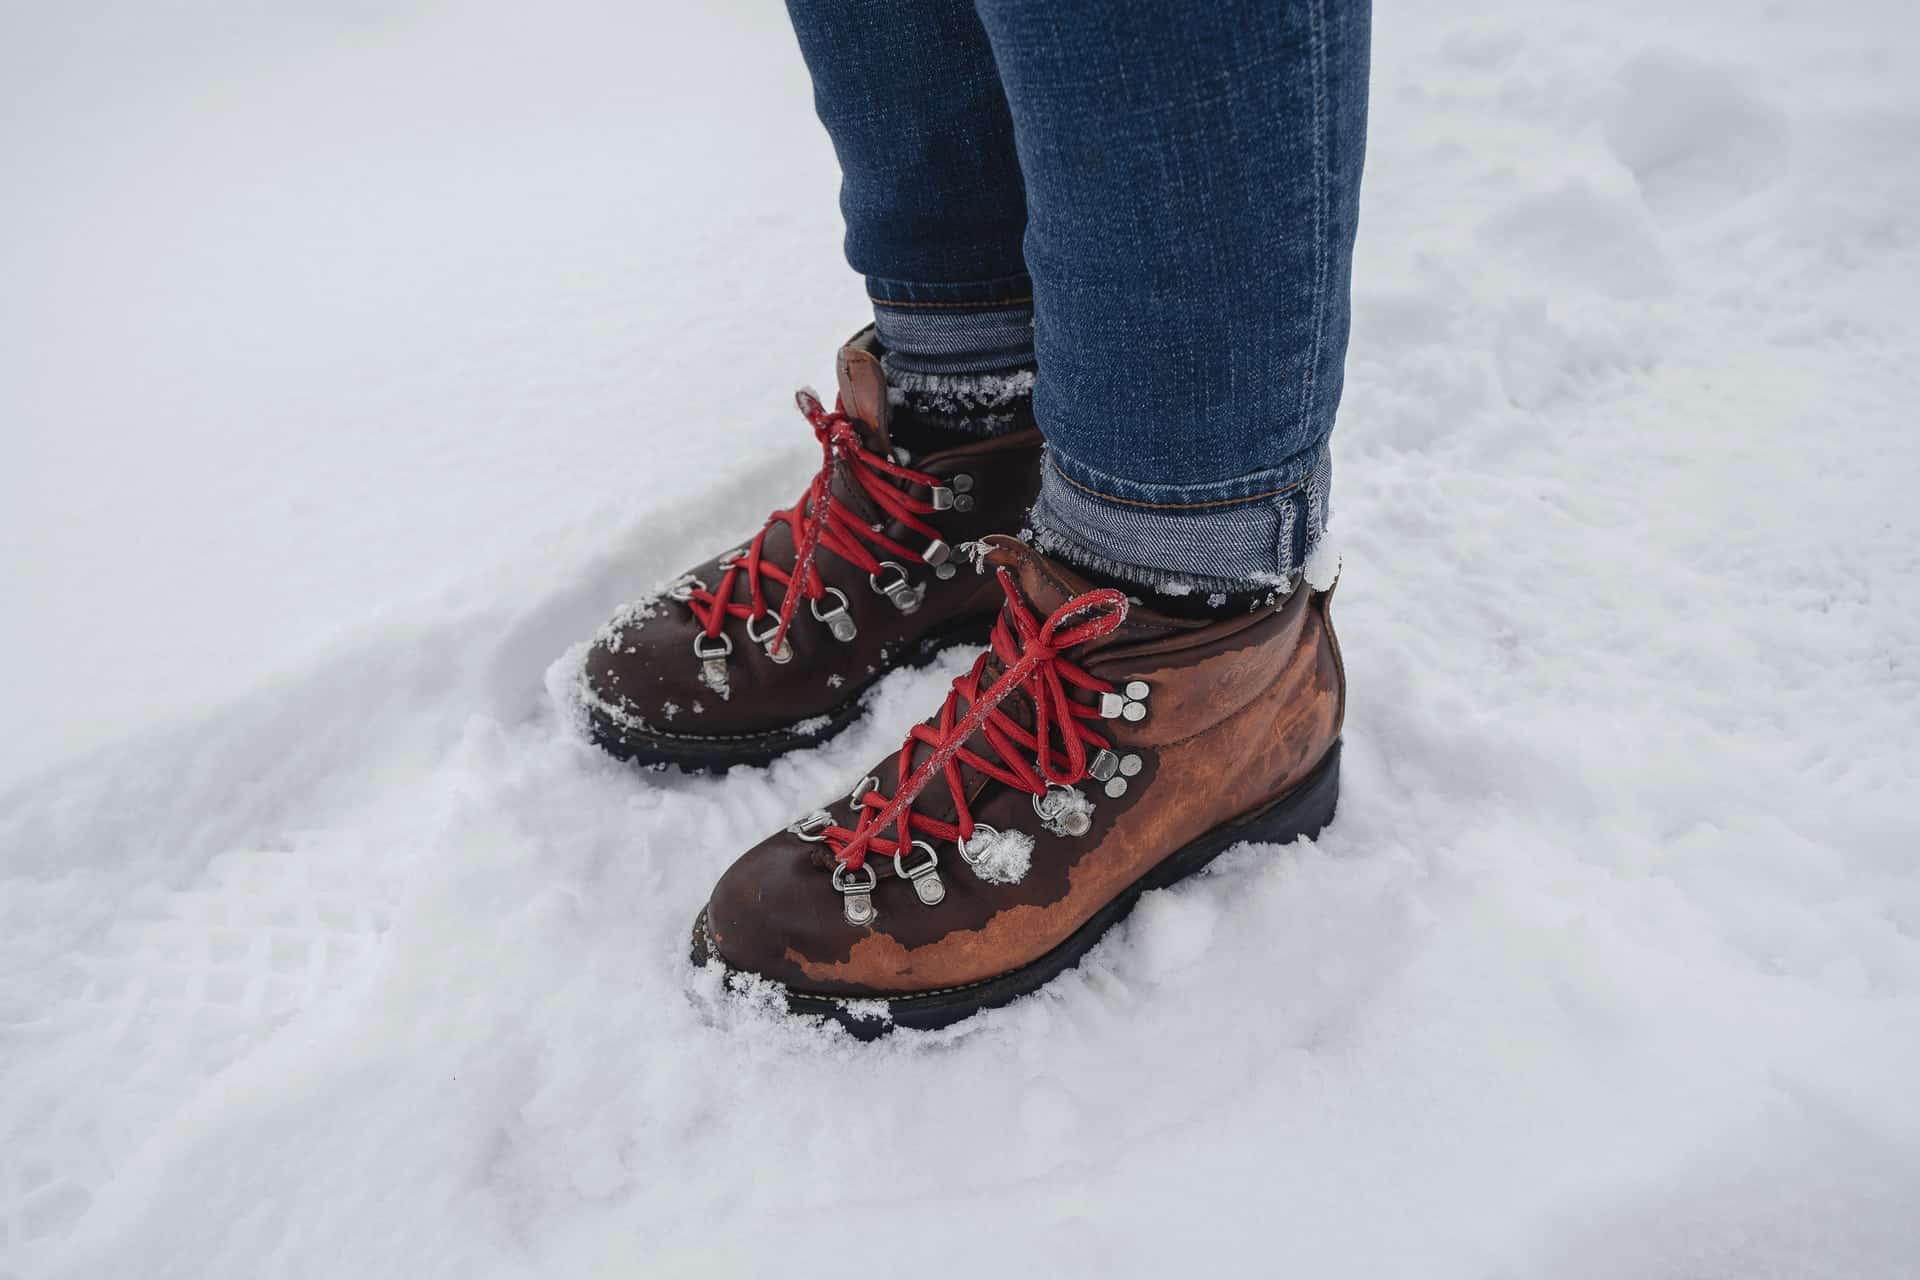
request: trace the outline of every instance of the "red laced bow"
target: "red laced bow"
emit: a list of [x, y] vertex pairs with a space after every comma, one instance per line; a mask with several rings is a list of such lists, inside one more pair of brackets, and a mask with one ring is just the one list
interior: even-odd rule
[[[920, 564], [924, 556], [869, 525], [833, 495], [831, 486], [837, 463], [843, 465], [851, 482], [885, 513], [933, 542], [939, 533], [919, 517], [935, 510], [930, 499], [916, 498], [891, 480], [934, 488], [939, 479], [901, 465], [870, 450], [853, 419], [843, 412], [840, 401], [830, 413], [811, 391], [802, 390], [795, 398], [822, 448], [823, 461], [798, 504], [772, 514], [743, 555], [727, 563], [716, 586], [693, 591], [687, 601], [708, 637], [719, 636], [728, 617], [755, 620], [769, 613], [765, 590], [768, 578], [784, 589], [769, 649], [780, 648], [801, 598], [820, 601], [827, 590], [813, 564], [817, 552], [825, 550], [875, 576], [884, 566], [871, 548]], [[766, 558], [765, 545], [768, 534], [781, 521], [791, 529], [796, 554], [791, 571]], [[747, 601], [734, 600], [735, 588], [743, 577], [748, 587]]]
[[[1112, 692], [1115, 686], [1084, 671], [1063, 656], [1069, 650], [1114, 631], [1126, 618], [1128, 599], [1116, 589], [1096, 589], [1068, 599], [1041, 623], [1021, 597], [1011, 575], [1003, 567], [997, 573], [1008, 602], [992, 630], [991, 647], [966, 674], [955, 680], [935, 725], [915, 725], [898, 756], [899, 787], [890, 799], [872, 788], [862, 796], [855, 828], [832, 825], [822, 835], [848, 872], [860, 870], [869, 855], [906, 854], [917, 832], [960, 843], [971, 838], [975, 825], [967, 803], [961, 764], [1013, 788], [1040, 797], [1049, 784], [1070, 785], [1087, 776], [1088, 752], [1111, 744], [1087, 722], [1099, 719], [1098, 708], [1070, 698], [1068, 686], [1095, 693]], [[953, 825], [913, 812], [913, 802], [938, 772], [944, 775], [957, 811]], [[999, 707], [1018, 690], [1026, 692], [1036, 712], [1033, 731], [1027, 730]], [[981, 686], [991, 658], [1005, 669], [983, 693]], [[912, 764], [918, 747], [931, 748], [917, 768]], [[982, 751], [967, 745], [978, 732]], [[895, 831], [891, 840], [881, 833], [891, 825]]]

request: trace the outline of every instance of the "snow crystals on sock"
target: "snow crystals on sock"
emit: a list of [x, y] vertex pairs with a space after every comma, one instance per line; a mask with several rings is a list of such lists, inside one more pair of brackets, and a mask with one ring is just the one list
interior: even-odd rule
[[945, 374], [922, 373], [889, 368], [889, 400], [896, 405], [909, 405], [921, 412], [954, 415], [1001, 410], [1032, 394], [1035, 376], [1034, 369], [1020, 369], [1002, 373]]

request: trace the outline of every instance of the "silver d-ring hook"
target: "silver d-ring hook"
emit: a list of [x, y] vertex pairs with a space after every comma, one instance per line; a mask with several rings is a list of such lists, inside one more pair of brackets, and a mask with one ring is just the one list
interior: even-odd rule
[[825, 840], [825, 832], [833, 823], [832, 815], [828, 810], [818, 809], [787, 827], [787, 831], [803, 841], [815, 843]]
[[893, 863], [896, 874], [910, 881], [922, 903], [929, 906], [936, 905], [945, 898], [945, 887], [937, 871], [938, 856], [936, 852], [928, 842], [914, 839], [911, 846], [913, 850], [923, 853], [925, 860], [910, 870], [905, 867], [900, 852], [894, 852]]
[[956, 840], [956, 848], [962, 858], [970, 867], [975, 866], [986, 844], [990, 844], [999, 834], [998, 830], [988, 824], [975, 822], [971, 836]]
[[733, 650], [732, 638], [724, 633], [710, 637], [703, 632], [696, 635], [693, 640], [693, 652], [701, 662], [701, 681], [710, 689], [724, 697], [728, 696], [729, 681], [726, 663]]
[[942, 539], [936, 538], [922, 551], [922, 560], [933, 569], [936, 578], [943, 581], [952, 579], [958, 572], [957, 566], [953, 561], [952, 547]]
[[850, 614], [848, 596], [837, 587], [825, 587], [825, 593], [835, 598], [836, 602], [831, 608], [822, 611], [819, 600], [809, 600], [809, 608], [815, 620], [827, 624], [835, 641], [850, 642], [857, 636], [857, 628]]
[[1032, 796], [1032, 807], [1049, 831], [1057, 835], [1075, 837], [1085, 835], [1091, 828], [1090, 803], [1074, 789], [1057, 783], [1049, 782], [1043, 795]]
[[832, 887], [843, 895], [843, 914], [848, 923], [857, 927], [871, 924], [877, 916], [872, 894], [879, 877], [872, 866], [864, 865], [858, 870], [866, 875], [864, 883], [851, 879], [845, 862], [836, 862], [832, 877]]
[[[887, 597], [902, 614], [911, 614], [919, 608], [924, 595], [924, 588], [916, 588], [910, 580], [904, 567], [895, 561], [882, 561], [878, 572], [869, 575], [869, 583], [872, 590]], [[883, 582], [883, 576], [890, 571], [893, 576]]]
[[[790, 642], [783, 635], [777, 649], [772, 640], [779, 632], [779, 617], [770, 610], [747, 620], [745, 629], [750, 639], [762, 645], [771, 660], [777, 664], [784, 664], [791, 661], [793, 654]], [[756, 624], [763, 618], [771, 624], [763, 631], [756, 631]]]

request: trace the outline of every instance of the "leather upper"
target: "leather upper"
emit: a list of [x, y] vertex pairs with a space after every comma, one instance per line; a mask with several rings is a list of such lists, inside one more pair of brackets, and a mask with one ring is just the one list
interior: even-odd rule
[[[953, 633], [981, 632], [994, 615], [1001, 597], [992, 582], [975, 575], [959, 547], [990, 533], [1021, 526], [1037, 490], [1041, 438], [1030, 425], [1009, 434], [972, 441], [912, 458], [912, 466], [951, 487], [965, 486], [965, 505], [923, 517], [952, 549], [952, 576], [942, 578], [928, 564], [902, 563], [907, 578], [925, 593], [917, 610], [905, 614], [856, 566], [824, 550], [814, 558], [822, 583], [842, 593], [856, 634], [843, 642], [802, 602], [788, 634], [792, 660], [777, 664], [739, 618], [726, 619], [724, 681], [716, 685], [694, 648], [704, 629], [687, 604], [662, 595], [628, 605], [598, 634], [583, 666], [584, 702], [625, 734], [658, 741], [748, 739], [790, 730], [847, 708], [881, 674], [919, 655], [924, 645]], [[838, 359], [839, 401], [873, 451], [885, 457], [892, 449], [887, 383], [869, 330], [843, 348]], [[832, 481], [834, 498], [910, 547], [927, 539], [881, 513], [838, 465]], [[787, 568], [794, 562], [792, 530], [777, 522], [767, 531], [765, 558]], [[725, 550], [687, 571], [710, 587], [719, 584]], [[784, 588], [768, 581], [769, 608], [778, 608]], [[908, 490], [926, 498], [924, 486]]]
[[[1123, 796], [1111, 798], [1091, 779], [1078, 786], [1093, 803], [1091, 828], [1081, 836], [1055, 834], [1040, 822], [1031, 796], [967, 769], [963, 773], [974, 820], [1034, 837], [1030, 868], [1017, 884], [990, 883], [973, 874], [951, 843], [936, 850], [946, 898], [928, 907], [894, 873], [890, 858], [875, 858], [877, 919], [863, 928], [847, 923], [824, 846], [783, 830], [747, 852], [722, 876], [710, 899], [705, 920], [713, 947], [728, 966], [773, 978], [800, 992], [852, 997], [922, 993], [979, 982], [1036, 961], [1161, 860], [1192, 840], [1285, 794], [1318, 766], [1340, 734], [1344, 712], [1344, 677], [1328, 614], [1330, 594], [1303, 587], [1270, 607], [1217, 623], [1167, 618], [1135, 605], [1121, 629], [1071, 656], [1090, 673], [1120, 685], [1143, 680], [1149, 688], [1143, 720], [1100, 720], [1116, 752], [1140, 759]], [[1024, 597], [1043, 615], [1089, 586], [1075, 574], [1015, 540], [995, 537], [988, 561], [1012, 568]], [[915, 800], [915, 810], [951, 820], [954, 811], [946, 785], [936, 783]], [[898, 775], [891, 757], [872, 770], [890, 795]], [[828, 806], [836, 821], [851, 826], [854, 806], [844, 795]]]

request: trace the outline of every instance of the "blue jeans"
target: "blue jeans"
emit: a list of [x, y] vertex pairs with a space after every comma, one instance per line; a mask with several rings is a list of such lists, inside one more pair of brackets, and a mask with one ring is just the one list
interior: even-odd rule
[[889, 330], [1013, 335], [1030, 318], [1037, 365], [1034, 411], [1049, 443], [1035, 528], [1081, 558], [1140, 582], [1233, 585], [1292, 578], [1325, 528], [1330, 470], [1327, 444], [1339, 399], [1349, 324], [1350, 270], [1364, 148], [1370, 12], [1364, 0], [787, 0], [821, 114], [842, 167], [847, 256], [869, 285], [885, 339]]

